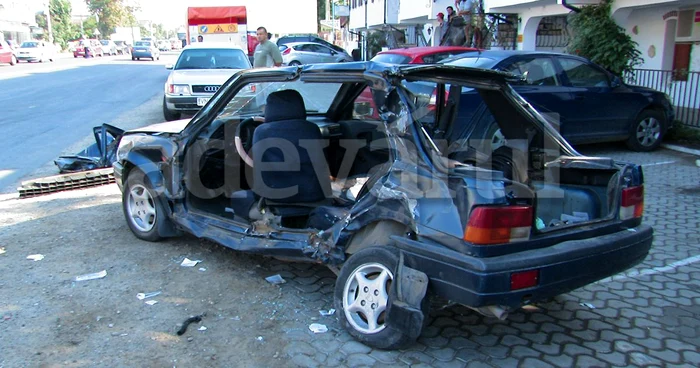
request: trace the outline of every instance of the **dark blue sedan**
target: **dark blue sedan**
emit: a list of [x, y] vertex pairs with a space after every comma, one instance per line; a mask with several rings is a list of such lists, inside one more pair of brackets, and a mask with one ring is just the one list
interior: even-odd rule
[[[512, 73], [522, 77], [522, 82], [513, 84], [514, 89], [538, 110], [549, 117], [567, 140], [575, 144], [602, 142], [625, 141], [630, 149], [637, 151], [650, 151], [656, 149], [673, 121], [674, 111], [669, 98], [664, 93], [643, 87], [627, 85], [618, 77], [586, 59], [571, 55], [557, 53], [489, 50], [464, 53], [441, 62], [448, 65], [493, 69]], [[492, 140], [497, 146], [501, 136], [495, 126], [486, 132], [484, 138]], [[462, 99], [462, 103], [468, 103], [469, 99]]]

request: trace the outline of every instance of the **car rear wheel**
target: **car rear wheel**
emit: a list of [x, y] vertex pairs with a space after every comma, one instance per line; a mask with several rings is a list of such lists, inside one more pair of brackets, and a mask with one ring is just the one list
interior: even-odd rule
[[[404, 347], [414, 341], [400, 326], [392, 326], [386, 317], [390, 303], [391, 288], [398, 263], [398, 256], [392, 251], [384, 247], [370, 247], [353, 254], [346, 262], [342, 268], [335, 285], [334, 298], [335, 308], [339, 311], [338, 318], [340, 322], [354, 338], [367, 345], [382, 349], [396, 349]], [[424, 302], [422, 306], [426, 315], [430, 305]]]
[[165, 97], [164, 96], [163, 103], [163, 114], [166, 121], [172, 121], [180, 119], [181, 115], [180, 113], [174, 112], [168, 109], [166, 104]]
[[15, 56], [13, 55], [11, 56], [10, 65], [12, 65], [13, 66], [17, 64], [18, 61], [17, 60]]
[[633, 123], [631, 134], [626, 143], [631, 150], [645, 152], [652, 151], [658, 148], [662, 141], [665, 128], [665, 119], [663, 113], [653, 110], [645, 110], [637, 117], [634, 124]]
[[162, 204], [156, 192], [154, 191], [143, 172], [137, 169], [133, 169], [128, 175], [122, 196], [123, 211], [128, 225], [133, 234], [140, 239], [148, 241], [157, 241], [163, 238], [160, 230], [168, 225], [169, 220]]
[[298, 66], [302, 64], [300, 62], [295, 60], [296, 61], [292, 61], [288, 64], [291, 66]]

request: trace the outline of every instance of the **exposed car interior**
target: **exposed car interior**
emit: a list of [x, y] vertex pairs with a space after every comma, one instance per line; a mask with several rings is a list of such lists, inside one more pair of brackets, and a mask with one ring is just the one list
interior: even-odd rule
[[[239, 100], [235, 96], [211, 124], [203, 129], [191, 145], [198, 154], [188, 155], [185, 172], [188, 191], [187, 204], [191, 209], [242, 223], [263, 222], [281, 227], [327, 229], [339, 218], [338, 213], [350, 207], [360, 198], [385, 174], [391, 157], [384, 119], [390, 122], [399, 112], [401, 104], [397, 89], [390, 93], [368, 87], [366, 83], [348, 82], [339, 85], [326, 104], [310, 100], [308, 90], [318, 89], [322, 83], [275, 83], [275, 90]], [[543, 231], [607, 217], [612, 213], [615, 186], [617, 182], [616, 170], [595, 170], [554, 166], [548, 168], [546, 164], [562, 154], [561, 149], [512, 106], [505, 106], [502, 92], [432, 82], [404, 82], [403, 88], [414, 119], [423, 129], [426, 146], [434, 147], [449, 163], [454, 173], [463, 173], [479, 168], [502, 172], [511, 203], [537, 204], [538, 230]], [[497, 145], [487, 138], [493, 126], [499, 130], [504, 140]], [[283, 188], [297, 188], [291, 194]]]

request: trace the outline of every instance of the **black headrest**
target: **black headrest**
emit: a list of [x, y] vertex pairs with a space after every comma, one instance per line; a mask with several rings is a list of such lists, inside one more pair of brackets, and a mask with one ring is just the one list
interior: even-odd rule
[[306, 120], [306, 111], [303, 99], [299, 92], [295, 90], [283, 90], [272, 93], [268, 95], [265, 110], [265, 122], [271, 122], [289, 120]]

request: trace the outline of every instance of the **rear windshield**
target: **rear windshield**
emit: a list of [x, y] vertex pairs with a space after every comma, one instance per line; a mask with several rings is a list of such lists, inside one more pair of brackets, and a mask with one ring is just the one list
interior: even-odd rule
[[246, 69], [250, 68], [250, 62], [246, 54], [241, 49], [190, 49], [182, 52], [175, 66], [175, 70], [184, 69]]
[[134, 45], [135, 46], [141, 46], [150, 47], [151, 45], [151, 43], [147, 41], [136, 41]]
[[491, 69], [497, 64], [499, 60], [487, 57], [480, 56], [478, 55], [468, 56], [454, 60], [454, 59], [449, 60], [445, 60], [444, 64], [456, 66], [478, 68], [487, 69]]
[[403, 55], [388, 53], [379, 54], [372, 58], [372, 61], [380, 62], [390, 64], [407, 64], [411, 59], [410, 57]]
[[34, 48], [39, 46], [39, 43], [37, 42], [23, 42], [21, 46], [21, 48]]

